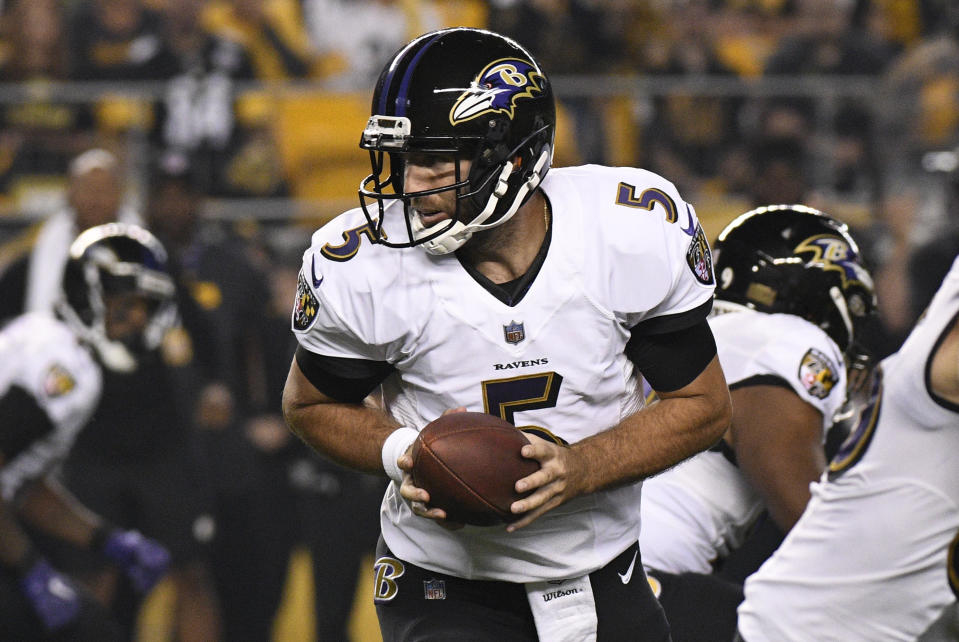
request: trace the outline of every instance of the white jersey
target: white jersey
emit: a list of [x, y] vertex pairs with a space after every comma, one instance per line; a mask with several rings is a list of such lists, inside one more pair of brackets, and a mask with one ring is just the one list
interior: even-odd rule
[[[63, 459], [71, 447], [79, 430], [84, 426], [96, 408], [102, 390], [102, 376], [100, 368], [87, 348], [81, 345], [72, 331], [60, 321], [46, 314], [32, 313], [15, 318], [0, 333], [0, 399], [17, 387], [32, 396], [51, 422], [53, 429], [35, 440], [5, 463], [0, 470], [0, 489], [4, 500], [11, 500], [24, 483], [42, 477]], [[3, 417], [0, 421], [0, 431], [17, 418]]]
[[[715, 562], [739, 547], [764, 507], [761, 496], [747, 481], [737, 466], [717, 449], [703, 452], [644, 483], [641, 511], [642, 519], [640, 546], [646, 568], [676, 573], [688, 572], [711, 573]], [[731, 388], [752, 383], [788, 385], [799, 397], [817, 409], [823, 416], [823, 440], [845, 396], [846, 378], [844, 363], [840, 349], [824, 331], [798, 316], [757, 312], [744, 307], [717, 302], [717, 308], [710, 321], [722, 367]]]
[[959, 449], [959, 407], [935, 396], [928, 386], [928, 368], [937, 343], [959, 313], [959, 264], [956, 260], [925, 315], [897, 353], [882, 361], [882, 377], [876, 380], [870, 405], [830, 466], [827, 477], [814, 486], [810, 505], [775, 554], [745, 583], [745, 602], [739, 607], [739, 629], [748, 642], [839, 641], [914, 640], [954, 598], [947, 583], [947, 550], [959, 527], [959, 469], [954, 458]]
[[[609, 428], [642, 407], [641, 387], [624, 350], [632, 326], [651, 320], [667, 323], [667, 315], [704, 314], [714, 290], [709, 248], [693, 211], [663, 178], [640, 169], [587, 166], [551, 170], [542, 186], [553, 209], [551, 242], [543, 265], [526, 294], [512, 307], [497, 299], [469, 275], [454, 255], [432, 256], [421, 248], [393, 249], [369, 243], [369, 228], [361, 210], [350, 211], [319, 230], [304, 258], [293, 325], [301, 347], [319, 354], [391, 362], [397, 370], [382, 385], [387, 408], [400, 423], [420, 429], [448, 409], [460, 406], [501, 416], [519, 426], [542, 426], [570, 444]], [[432, 570], [466, 578], [519, 582], [567, 578], [597, 570], [636, 541], [640, 483], [575, 499], [513, 534], [500, 527], [473, 527], [452, 532], [414, 514], [391, 482], [382, 503], [381, 526], [385, 542], [399, 558]], [[402, 226], [402, 213], [394, 211], [390, 221]]]

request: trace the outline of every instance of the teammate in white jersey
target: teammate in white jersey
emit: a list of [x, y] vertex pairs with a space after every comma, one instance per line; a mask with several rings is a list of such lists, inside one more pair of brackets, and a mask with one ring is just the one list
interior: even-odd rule
[[710, 323], [733, 400], [733, 421], [718, 445], [645, 482], [643, 490], [640, 545], [647, 569], [672, 625], [674, 641], [732, 639], [736, 625], [736, 608], [742, 598], [741, 585], [712, 575], [744, 542], [761, 513], [766, 509], [780, 530], [787, 533], [803, 512], [809, 497], [809, 484], [817, 480], [826, 466], [825, 439], [846, 392], [845, 351], [851, 349], [862, 326], [875, 307], [872, 279], [860, 262], [858, 247], [844, 224], [819, 211], [798, 204], [760, 207], [736, 218], [720, 234], [713, 248], [718, 282]]
[[173, 314], [173, 283], [165, 269], [165, 251], [149, 232], [136, 226], [115, 223], [88, 229], [73, 242], [67, 262], [62, 296], [56, 306], [57, 317], [31, 312], [14, 319], [0, 331], [0, 639], [30, 639], [97, 640], [121, 639], [122, 632], [97, 605], [66, 576], [55, 570], [30, 538], [27, 527], [80, 547], [90, 547], [125, 570], [136, 588], [146, 592], [166, 571], [170, 556], [161, 545], [137, 532], [116, 529], [75, 501], [51, 475], [95, 409], [101, 393], [101, 367], [134, 368], [137, 346], [150, 342], [163, 331]]
[[[706, 319], [714, 288], [710, 249], [693, 210], [666, 179], [641, 169], [588, 166], [549, 170], [556, 114], [550, 83], [528, 52], [513, 41], [486, 31], [458, 28], [421, 35], [395, 55], [382, 72], [361, 146], [370, 150], [374, 172], [361, 184], [361, 208], [345, 213], [315, 233], [300, 275], [292, 326], [300, 344], [284, 392], [284, 412], [293, 430], [314, 448], [351, 467], [388, 474], [391, 480], [382, 504], [380, 549], [376, 563], [375, 600], [384, 640], [667, 640], [669, 627], [644, 578], [637, 545], [641, 480], [717, 442], [729, 422], [729, 396]], [[456, 528], [410, 479], [408, 449], [422, 426], [455, 407], [486, 412], [536, 430], [522, 454], [541, 463], [539, 471], [517, 482], [518, 491], [536, 491], [510, 508], [519, 518], [509, 526]], [[639, 372], [648, 379], [663, 401], [644, 410]], [[385, 413], [363, 405], [363, 398], [380, 386]]]
[[858, 424], [829, 464], [828, 476], [814, 486], [808, 508], [777, 551], [745, 584], [745, 600], [739, 609], [739, 634], [748, 642], [915, 640], [954, 599], [945, 570], [951, 561], [949, 551], [959, 528], [959, 469], [952, 459], [959, 446], [959, 262], [956, 260], [925, 313], [897, 353], [883, 360], [873, 376], [871, 403], [863, 410]]

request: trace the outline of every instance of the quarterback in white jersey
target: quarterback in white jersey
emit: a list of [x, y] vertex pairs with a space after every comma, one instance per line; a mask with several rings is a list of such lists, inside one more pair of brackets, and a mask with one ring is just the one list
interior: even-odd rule
[[835, 641], [915, 640], [953, 599], [945, 571], [950, 545], [959, 527], [959, 471], [951, 457], [959, 448], [959, 264], [956, 260], [929, 307], [899, 351], [882, 361], [874, 376], [871, 402], [862, 412], [859, 423], [829, 465], [828, 477], [814, 486], [808, 508], [776, 553], [745, 583], [746, 598], [739, 610], [739, 633], [747, 642], [824, 640]]
[[[354, 468], [386, 473], [392, 480], [383, 499], [375, 597], [384, 639], [510, 639], [593, 640], [601, 630], [622, 630], [629, 639], [667, 639], [668, 627], [641, 574], [637, 539], [641, 480], [715, 443], [728, 422], [729, 398], [706, 319], [715, 286], [709, 247], [693, 210], [664, 178], [639, 169], [591, 166], [553, 170], [548, 174], [555, 115], [550, 85], [530, 55], [516, 43], [491, 32], [461, 28], [429, 33], [413, 41], [386, 66], [374, 93], [373, 113], [360, 145], [371, 150], [374, 172], [360, 188], [364, 206], [341, 215], [315, 233], [299, 277], [292, 327], [300, 344], [284, 392], [284, 411], [293, 430], [315, 448]], [[409, 448], [419, 428], [456, 407], [489, 413], [533, 432], [522, 456], [539, 461], [541, 469], [516, 483], [532, 494], [511, 506], [518, 519], [506, 527], [449, 525], [442, 509], [430, 506], [428, 492], [411, 484]], [[640, 369], [665, 401], [655, 409], [643, 409]], [[386, 414], [360, 403], [379, 386]]]
[[[316, 233], [298, 279], [317, 303], [308, 327], [295, 327], [300, 346], [312, 352], [336, 357], [383, 361], [394, 365], [396, 373], [383, 382], [384, 400], [390, 412], [402, 425], [420, 428], [449, 408], [464, 407], [501, 416], [521, 427], [540, 426], [570, 445], [618, 423], [642, 407], [642, 391], [624, 350], [630, 328], [645, 320], [699, 310], [710, 304], [712, 289], [699, 280], [683, 258], [693, 238], [661, 215], [637, 217], [634, 210], [617, 205], [614, 199], [623, 182], [666, 193], [675, 192], [663, 179], [642, 170], [585, 167], [553, 169], [541, 185], [552, 206], [550, 250], [530, 290], [512, 306], [485, 292], [454, 255], [432, 256], [418, 248], [399, 250], [363, 243], [347, 262], [326, 258], [343, 249], [343, 236], [368, 227], [360, 210], [351, 211]], [[636, 541], [640, 484], [631, 484], [573, 500], [520, 531], [508, 534], [505, 529], [471, 528], [452, 533], [414, 515], [392, 485], [383, 503], [383, 533], [389, 547], [401, 558], [435, 570], [470, 578], [523, 582], [538, 579], [562, 579], [594, 570]], [[648, 287], [636, 288], [635, 274], [657, 274], [660, 278]], [[610, 195], [607, 203], [588, 197], [596, 193]], [[475, 549], [467, 563], [463, 547]]]
[[171, 318], [174, 286], [165, 268], [165, 253], [159, 242], [143, 228], [116, 223], [85, 230], [70, 246], [61, 293], [56, 304], [57, 316], [31, 312], [16, 318], [0, 331], [0, 639], [47, 639], [41, 631], [58, 634], [58, 639], [121, 640], [121, 631], [100, 606], [46, 561], [31, 539], [24, 524], [47, 535], [93, 551], [124, 569], [137, 590], [146, 591], [162, 577], [169, 563], [169, 554], [160, 544], [137, 533], [113, 527], [81, 505], [53, 478], [52, 470], [61, 463], [98, 405], [103, 385], [102, 366], [124, 368], [135, 365], [135, 346], [143, 344], [147, 330], [160, 331]]

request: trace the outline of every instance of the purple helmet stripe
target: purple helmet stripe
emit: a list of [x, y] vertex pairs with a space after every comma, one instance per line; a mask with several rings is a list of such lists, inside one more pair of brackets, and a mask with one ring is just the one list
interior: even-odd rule
[[[431, 37], [416, 53], [406, 68], [394, 101], [395, 112], [392, 114], [387, 114], [388, 96], [390, 92], [385, 90], [381, 94], [381, 99], [379, 107], [379, 113], [386, 115], [405, 116], [406, 106], [406, 99], [412, 74], [416, 67], [420, 59], [435, 40], [442, 36], [446, 32], [440, 32]], [[393, 75], [396, 69], [391, 69], [389, 75], [384, 83], [384, 88], [390, 88], [393, 82]]]

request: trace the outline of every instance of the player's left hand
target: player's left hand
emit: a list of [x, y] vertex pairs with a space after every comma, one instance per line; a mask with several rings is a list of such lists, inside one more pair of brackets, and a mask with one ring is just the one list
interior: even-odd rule
[[[458, 530], [464, 527], [463, 523], [447, 520], [446, 512], [439, 508], [429, 506], [429, 492], [414, 485], [410, 472], [413, 466], [412, 453], [412, 446], [397, 461], [399, 468], [404, 471], [403, 481], [400, 488], [400, 494], [406, 501], [410, 503], [411, 509], [415, 515], [436, 521], [439, 525], [448, 530]], [[467, 411], [466, 407], [457, 407], [443, 411], [443, 415]]]
[[138, 592], [146, 593], [166, 574], [170, 564], [170, 554], [160, 543], [144, 536], [136, 530], [125, 531], [118, 529], [108, 535], [103, 547], [103, 552], [105, 556], [115, 562], [124, 570]]
[[510, 507], [513, 514], [525, 513], [521, 518], [507, 526], [507, 531], [512, 532], [528, 525], [549, 511], [583, 493], [582, 482], [575, 473], [575, 467], [570, 465], [570, 449], [542, 438], [536, 435], [527, 433], [530, 444], [523, 446], [521, 453], [523, 457], [538, 460], [541, 469], [517, 481], [515, 487], [518, 492], [523, 493], [534, 490], [529, 496], [515, 502]]
[[403, 481], [400, 488], [401, 495], [410, 505], [412, 510], [415, 515], [436, 521], [439, 525], [448, 530], [459, 530], [465, 526], [461, 523], [448, 520], [446, 513], [443, 509], [429, 506], [429, 493], [425, 489], [415, 486], [410, 472], [413, 462], [409, 451], [398, 459], [398, 465], [404, 472]]

